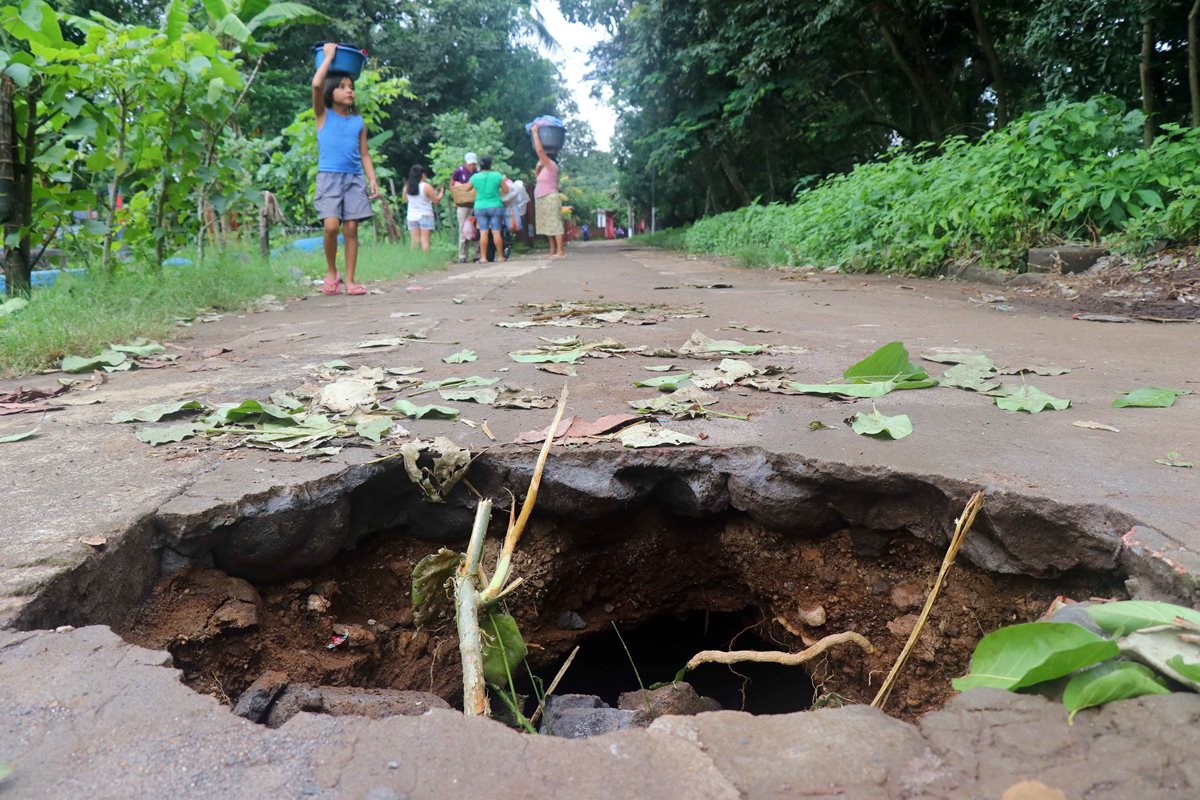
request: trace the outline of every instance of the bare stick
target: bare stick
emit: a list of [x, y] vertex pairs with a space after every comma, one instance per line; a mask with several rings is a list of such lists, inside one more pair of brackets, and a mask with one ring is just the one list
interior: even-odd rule
[[496, 569], [491, 581], [482, 593], [483, 600], [487, 602], [495, 598], [507, 581], [512, 556], [535, 505], [545, 464], [554, 439], [554, 435], [563, 416], [569, 392], [565, 383], [559, 399], [554, 418], [547, 432], [547, 436], [536, 462], [534, 472], [519, 514], [515, 521], [510, 523]]
[[482, 636], [479, 625], [480, 598], [477, 584], [484, 539], [490, 518], [492, 504], [490, 500], [484, 499], [479, 502], [466, 557], [454, 579], [456, 622], [463, 676], [464, 714], [471, 716], [486, 716], [490, 714], [483, 674]]
[[983, 491], [976, 491], [967, 502], [963, 512], [956, 520], [956, 527], [933, 587], [929, 594], [916, 624], [899, 656], [871, 704], [872, 707], [882, 709], [887, 702], [900, 672], [916, 644], [931, 611], [933, 604], [965, 538], [983, 504], [984, 496]]
[[687, 663], [685, 670], [691, 670], [704, 663], [713, 663], [730, 664], [744, 662], [766, 662], [792, 666], [804, 663], [818, 656], [831, 647], [847, 643], [856, 644], [868, 653], [874, 652], [874, 648], [866, 638], [856, 632], [842, 632], [824, 637], [811, 646], [799, 652], [789, 653], [774, 651], [722, 651], [712, 650], [699, 652]]
[[578, 644], [572, 651], [548, 687], [533, 714], [529, 719], [530, 725], [536, 725], [537, 720], [543, 711], [546, 700], [555, 690], [569, 668], [580, 648]]

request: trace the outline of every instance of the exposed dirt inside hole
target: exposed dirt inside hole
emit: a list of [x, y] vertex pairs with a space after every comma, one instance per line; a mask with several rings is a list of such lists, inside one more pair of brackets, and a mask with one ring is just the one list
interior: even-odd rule
[[[529, 645], [532, 670], [552, 673], [574, 645], [618, 625], [623, 631], [700, 611], [750, 613], [751, 634], [786, 651], [827, 634], [851, 629], [866, 636], [878, 650], [869, 656], [850, 646], [830, 651], [811, 667], [818, 702], [869, 702], [905, 642], [942, 559], [941, 551], [903, 532], [839, 531], [815, 540], [768, 530], [740, 515], [685, 520], [646, 507], [592, 524], [552, 518], [534, 519], [518, 550], [513, 573], [526, 581], [507, 601]], [[398, 536], [379, 535], [310, 578], [259, 587], [260, 603], [249, 585], [213, 571], [186, 572], [164, 580], [118, 631], [134, 644], [171, 651], [189, 686], [231, 702], [265, 670], [281, 670], [296, 682], [430, 691], [459, 704], [461, 676], [453, 625], [447, 620], [417, 631], [413, 622], [409, 581], [414, 564], [438, 546]], [[1038, 618], [1057, 594], [1077, 598], [1120, 595], [1118, 577], [1065, 576], [1055, 581], [985, 573], [959, 558], [888, 706], [892, 713], [908, 720], [941, 706], [953, 693], [949, 679], [964, 673], [976, 641], [999, 626]], [[580, 631], [559, 627], [565, 612], [575, 612], [587, 625]], [[348, 642], [327, 650], [332, 633], [356, 625]], [[814, 614], [818, 606], [825, 615], [824, 625], [804, 625], [802, 608]], [[670, 680], [674, 674], [642, 674], [645, 684]], [[493, 563], [498, 541], [492, 537], [484, 564]]]

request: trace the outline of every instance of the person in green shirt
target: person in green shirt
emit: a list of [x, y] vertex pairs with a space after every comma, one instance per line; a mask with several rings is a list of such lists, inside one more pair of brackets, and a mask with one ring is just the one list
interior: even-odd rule
[[486, 156], [480, 159], [480, 169], [470, 177], [470, 183], [477, 191], [474, 209], [477, 226], [480, 233], [480, 253], [485, 253], [487, 249], [486, 240], [490, 234], [495, 248], [496, 256], [495, 260], [501, 262], [505, 260], [504, 256], [502, 236], [502, 227], [504, 220], [504, 209], [501, 196], [509, 190], [510, 183], [507, 178], [492, 169], [493, 161], [492, 157]]

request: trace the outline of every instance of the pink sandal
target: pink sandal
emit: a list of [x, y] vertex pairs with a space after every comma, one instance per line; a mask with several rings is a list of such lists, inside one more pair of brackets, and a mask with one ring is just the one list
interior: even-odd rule
[[331, 280], [327, 275], [323, 280], [321, 290], [322, 294], [329, 295], [335, 295], [339, 293], [340, 280], [336, 277]]
[[364, 295], [368, 293], [364, 285], [359, 284], [347, 283], [347, 294], [352, 295]]

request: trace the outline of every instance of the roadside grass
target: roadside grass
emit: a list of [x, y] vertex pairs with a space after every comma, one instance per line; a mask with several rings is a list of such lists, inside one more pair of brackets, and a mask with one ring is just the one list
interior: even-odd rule
[[[789, 254], [783, 247], [772, 245], [765, 247], [758, 245], [748, 244], [735, 247], [725, 254], [738, 262], [738, 266], [757, 269], [762, 268], [770, 268], [790, 264]], [[641, 234], [634, 237], [629, 241], [640, 245], [683, 252], [691, 252], [687, 241], [688, 227], [666, 229], [650, 234]]]
[[[0, 376], [14, 378], [57, 366], [65, 355], [93, 355], [108, 345], [141, 337], [167, 341], [182, 332], [177, 321], [210, 311], [225, 312], [241, 310], [268, 293], [284, 299], [317, 291], [311, 284], [326, 272], [322, 252], [283, 251], [265, 263], [253, 249], [232, 247], [213, 255], [204, 266], [167, 267], [161, 276], [137, 270], [110, 277], [98, 274], [76, 277], [64, 275], [52, 286], [35, 290], [28, 305], [19, 312], [0, 317]], [[430, 253], [410, 251], [407, 243], [397, 244], [364, 242], [360, 249], [357, 278], [367, 281], [386, 280], [443, 268], [454, 247], [437, 238]]]
[[686, 227], [666, 229], [652, 233], [645, 233], [634, 236], [631, 241], [640, 245], [665, 249], [686, 251], [687, 249], [684, 238], [687, 231]]

